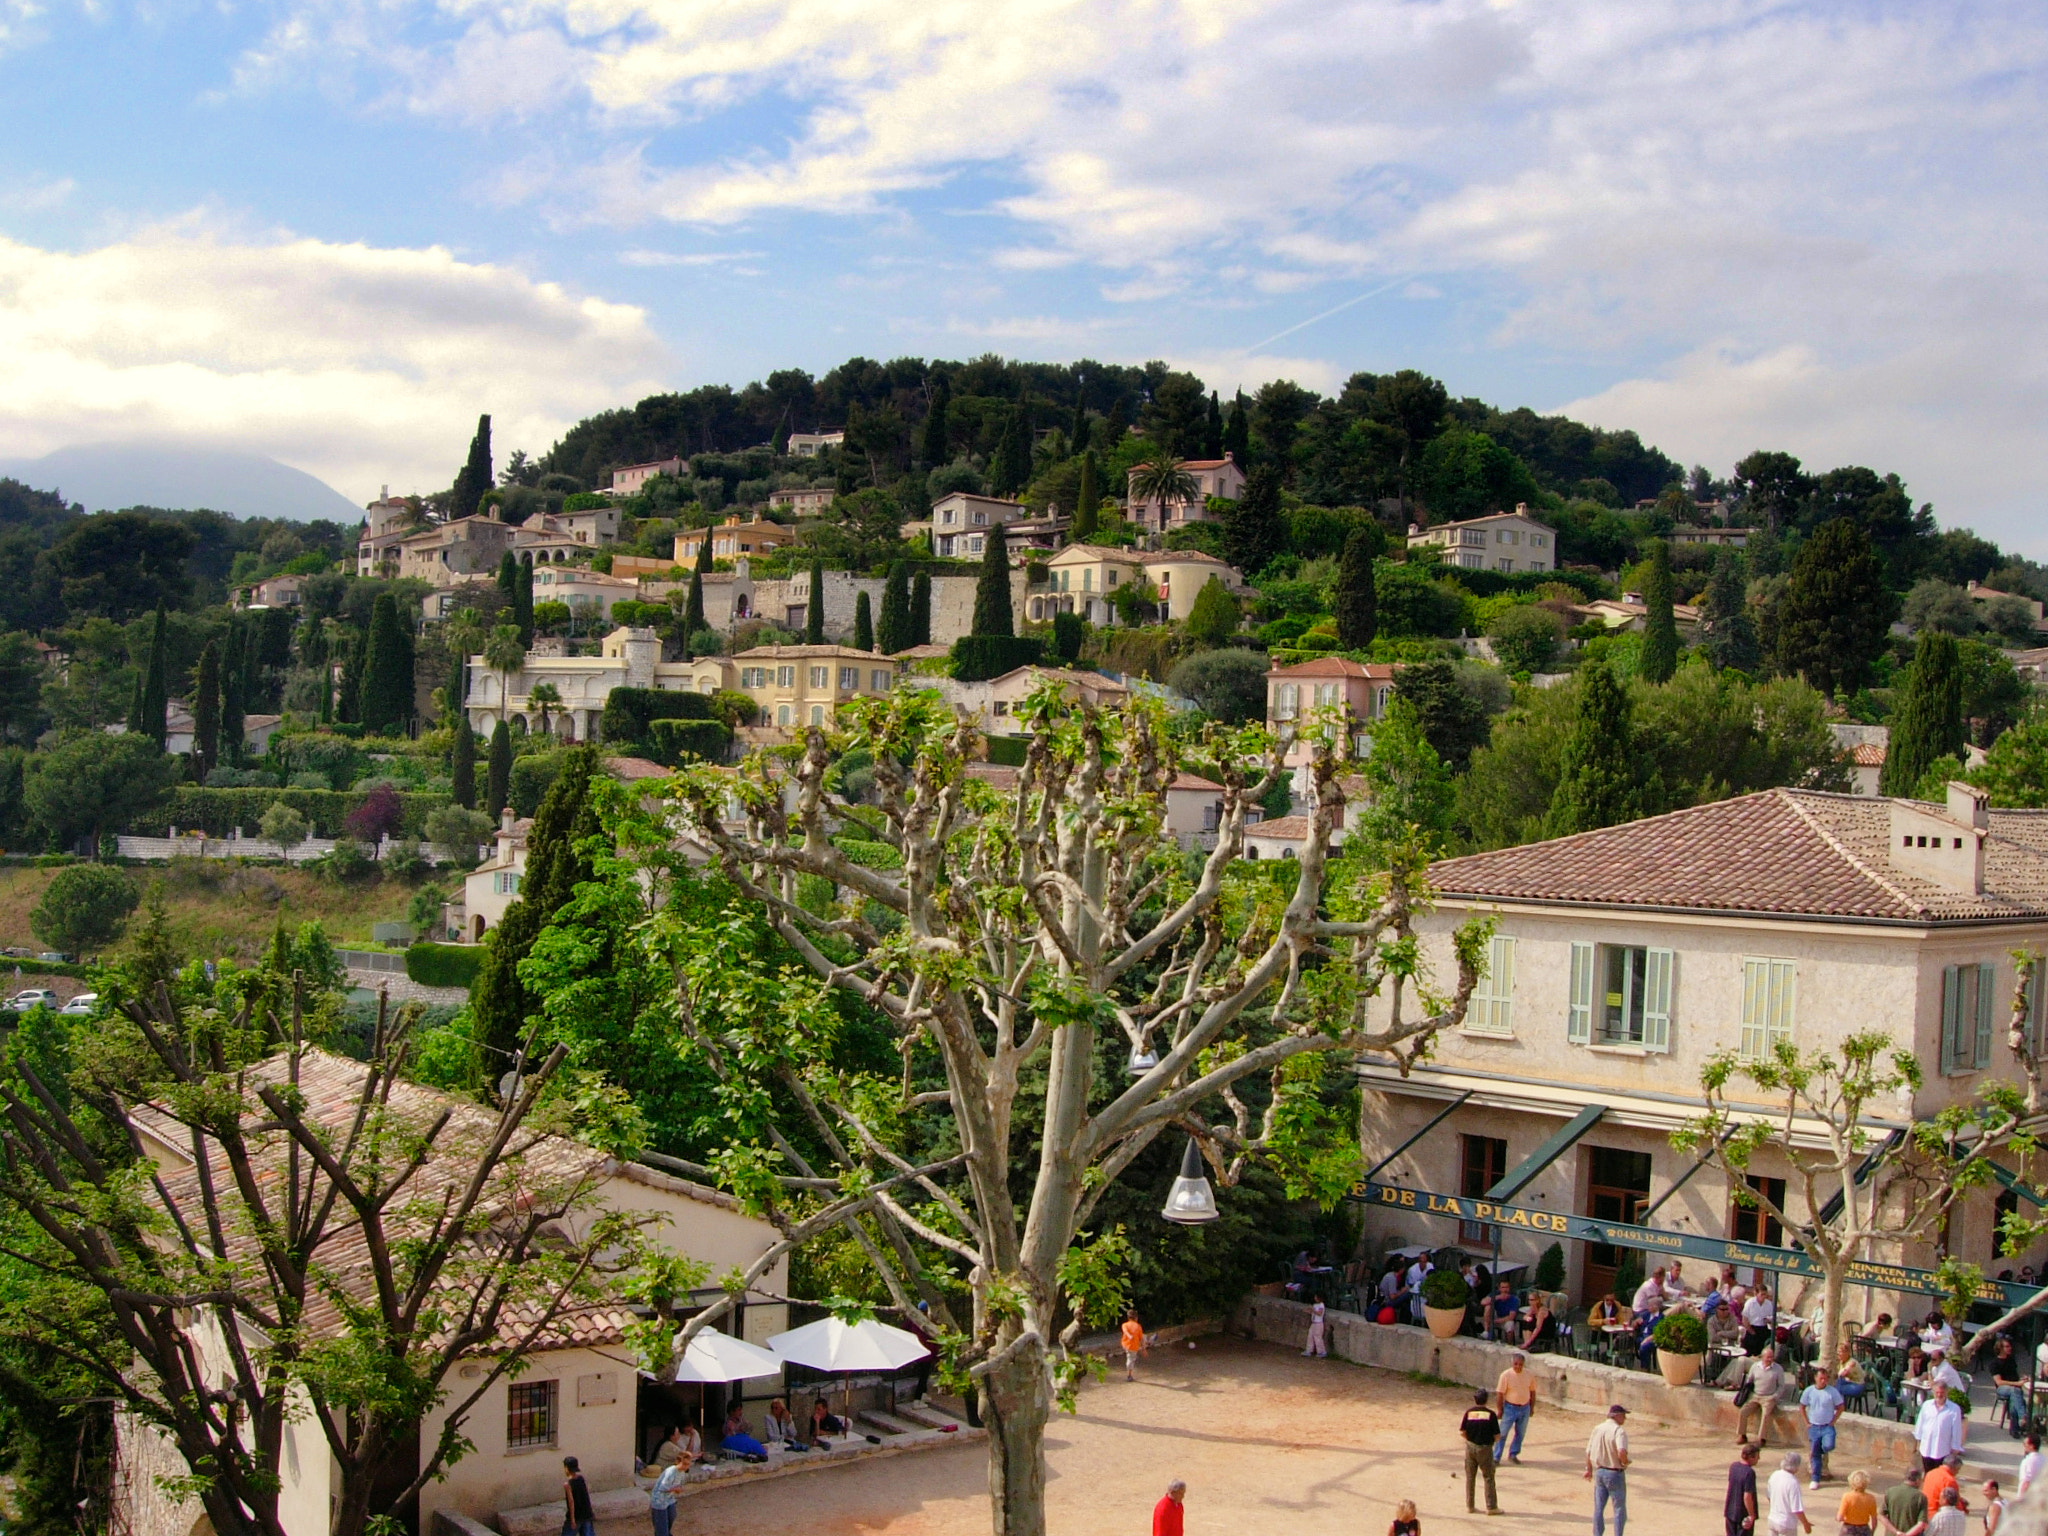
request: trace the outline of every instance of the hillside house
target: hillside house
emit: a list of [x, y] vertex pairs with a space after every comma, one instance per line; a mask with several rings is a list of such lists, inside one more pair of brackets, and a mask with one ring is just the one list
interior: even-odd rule
[[1267, 726], [1289, 743], [1285, 761], [1289, 768], [1300, 768], [1311, 756], [1307, 741], [1300, 739], [1304, 726], [1312, 723], [1317, 711], [1338, 710], [1352, 755], [1364, 756], [1366, 727], [1384, 714], [1393, 691], [1395, 667], [1385, 664], [1368, 664], [1333, 656], [1273, 669], [1267, 673]]
[[1555, 570], [1556, 564], [1555, 532], [1529, 515], [1526, 504], [1519, 504], [1513, 512], [1436, 525], [1425, 530], [1412, 525], [1407, 540], [1408, 548], [1441, 547], [1444, 563], [1467, 569], [1483, 569], [1504, 572]]
[[660, 460], [621, 467], [614, 470], [608, 493], [614, 497], [622, 498], [637, 495], [644, 489], [648, 481], [658, 476], [680, 477], [685, 471], [686, 462], [677, 456]]
[[1139, 528], [1160, 533], [1189, 523], [1208, 520], [1207, 499], [1212, 496], [1230, 500], [1241, 499], [1246, 477], [1230, 453], [1220, 458], [1181, 461], [1180, 467], [1194, 480], [1194, 494], [1184, 498], [1139, 497], [1134, 489], [1137, 471], [1134, 467], [1126, 483], [1126, 519]]

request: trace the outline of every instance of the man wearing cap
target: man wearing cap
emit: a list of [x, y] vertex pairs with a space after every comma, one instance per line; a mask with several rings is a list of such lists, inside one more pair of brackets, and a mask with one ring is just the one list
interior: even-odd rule
[[1626, 1471], [1630, 1460], [1625, 1429], [1627, 1410], [1622, 1404], [1612, 1404], [1606, 1418], [1593, 1430], [1587, 1445], [1584, 1477], [1594, 1484], [1593, 1536], [1605, 1536], [1606, 1509], [1612, 1503], [1615, 1522], [1615, 1536], [1624, 1536], [1626, 1517]]

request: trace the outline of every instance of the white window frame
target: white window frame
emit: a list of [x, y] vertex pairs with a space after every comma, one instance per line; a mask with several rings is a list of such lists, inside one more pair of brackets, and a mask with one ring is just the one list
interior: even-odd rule
[[1762, 1060], [1772, 1055], [1778, 1042], [1792, 1040], [1796, 1026], [1797, 964], [1793, 959], [1744, 956], [1741, 963], [1743, 971], [1742, 1011], [1738, 1053], [1744, 1060]]
[[[1640, 944], [1573, 944], [1566, 1039], [1594, 1048], [1664, 1054], [1669, 1052], [1676, 986], [1676, 956], [1672, 950]], [[1625, 1022], [1637, 1012], [1634, 968], [1624, 963], [1624, 985], [1618, 1005], [1604, 985], [1613, 951], [1639, 951], [1644, 954], [1640, 1035], [1609, 1035], [1606, 1019], [1608, 1008], [1619, 1006]]]
[[819, 665], [813, 665], [808, 668], [809, 680], [809, 686], [813, 688], [824, 688], [829, 686], [831, 670], [829, 666]]
[[843, 690], [857, 690], [859, 686], [859, 668], [855, 666], [842, 666], [839, 670], [840, 676], [839, 687]]
[[1495, 934], [1490, 938], [1487, 969], [1472, 993], [1464, 1025], [1465, 1032], [1501, 1037], [1513, 1037], [1512, 996], [1514, 981], [1515, 939], [1512, 935]]
[[795, 686], [796, 669], [794, 665], [781, 665], [776, 668], [776, 686], [784, 688], [790, 688]]

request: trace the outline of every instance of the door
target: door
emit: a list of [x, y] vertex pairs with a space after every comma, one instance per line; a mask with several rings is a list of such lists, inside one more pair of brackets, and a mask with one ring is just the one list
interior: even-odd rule
[[[1588, 1180], [1584, 1213], [1597, 1220], [1627, 1223], [1637, 1222], [1650, 1194], [1651, 1154], [1604, 1147], [1587, 1148]], [[1589, 1306], [1613, 1289], [1623, 1250], [1607, 1244], [1587, 1243], [1583, 1267], [1582, 1303]]]

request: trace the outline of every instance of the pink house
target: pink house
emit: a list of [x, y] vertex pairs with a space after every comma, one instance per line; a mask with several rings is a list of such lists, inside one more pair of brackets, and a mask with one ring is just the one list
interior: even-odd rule
[[1309, 760], [1306, 747], [1293, 741], [1302, 724], [1311, 720], [1319, 709], [1341, 708], [1350, 725], [1352, 751], [1362, 754], [1364, 725], [1384, 715], [1394, 685], [1395, 667], [1385, 664], [1367, 664], [1334, 655], [1275, 669], [1267, 673], [1268, 725], [1289, 743], [1287, 762], [1291, 768]]
[[[1227, 454], [1220, 459], [1183, 461], [1179, 466], [1195, 480], [1196, 492], [1192, 498], [1184, 500], [1141, 498], [1127, 486], [1127, 520], [1146, 530], [1162, 531], [1191, 522], [1208, 520], [1206, 498], [1213, 496], [1234, 500], [1242, 496], [1246, 477], [1232, 456]], [[1137, 471], [1132, 469], [1131, 480], [1135, 480]]]

